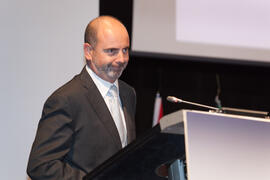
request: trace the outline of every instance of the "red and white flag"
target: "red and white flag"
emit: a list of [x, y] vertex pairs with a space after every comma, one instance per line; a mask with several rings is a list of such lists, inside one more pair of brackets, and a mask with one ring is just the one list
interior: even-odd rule
[[155, 100], [154, 108], [153, 119], [152, 127], [159, 123], [160, 120], [163, 115], [163, 112], [162, 99], [160, 96], [159, 92], [157, 92]]

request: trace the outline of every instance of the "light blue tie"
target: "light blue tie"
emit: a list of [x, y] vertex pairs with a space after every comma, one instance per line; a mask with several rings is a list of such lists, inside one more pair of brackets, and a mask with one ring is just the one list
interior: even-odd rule
[[121, 115], [120, 110], [120, 104], [118, 96], [117, 87], [114, 85], [112, 85], [110, 89], [108, 94], [111, 95], [109, 100], [110, 106], [110, 111], [115, 123], [118, 130], [122, 145], [122, 147], [126, 146], [127, 144], [127, 133], [124, 122]]

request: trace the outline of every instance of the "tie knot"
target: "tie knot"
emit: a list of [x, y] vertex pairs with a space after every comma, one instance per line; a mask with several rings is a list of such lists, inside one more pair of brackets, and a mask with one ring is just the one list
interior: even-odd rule
[[117, 97], [118, 97], [117, 87], [114, 85], [113, 84], [110, 88], [109, 92], [110, 92], [112, 96]]

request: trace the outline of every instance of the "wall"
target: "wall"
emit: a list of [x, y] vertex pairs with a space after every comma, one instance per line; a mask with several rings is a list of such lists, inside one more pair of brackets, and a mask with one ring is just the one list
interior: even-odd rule
[[76, 74], [80, 72], [84, 64], [83, 53], [83, 36], [84, 30], [89, 21], [98, 15], [99, 1], [95, 0], [88, 1], [84, 0], [75, 1], [69, 0], [62, 0], [56, 1], [50, 0], [46, 1], [24, 0], [2, 0], [0, 3], [0, 19], [1, 24], [0, 33], [0, 77], [1, 87], [0, 100], [1, 128], [0, 132], [1, 150], [0, 157], [1, 161], [0, 166], [0, 179], [27, 179], [26, 167], [31, 146], [35, 135], [43, 104], [47, 97], [58, 87], [70, 79]]

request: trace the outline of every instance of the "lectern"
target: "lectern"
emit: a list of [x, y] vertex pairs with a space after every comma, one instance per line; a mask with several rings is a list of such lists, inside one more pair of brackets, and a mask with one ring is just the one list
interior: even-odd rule
[[265, 180], [270, 180], [270, 123], [268, 119], [244, 116], [224, 114], [220, 113], [186, 110], [181, 110], [163, 117], [160, 124], [151, 129], [148, 133], [138, 139], [116, 154], [93, 171], [86, 176], [84, 180], [96, 179], [101, 180], [109, 179], [126, 180], [161, 180], [167, 179], [169, 165], [177, 159], [181, 159], [185, 155], [186, 158], [187, 174], [189, 180], [213, 180], [238, 179], [252, 180], [256, 179]]

